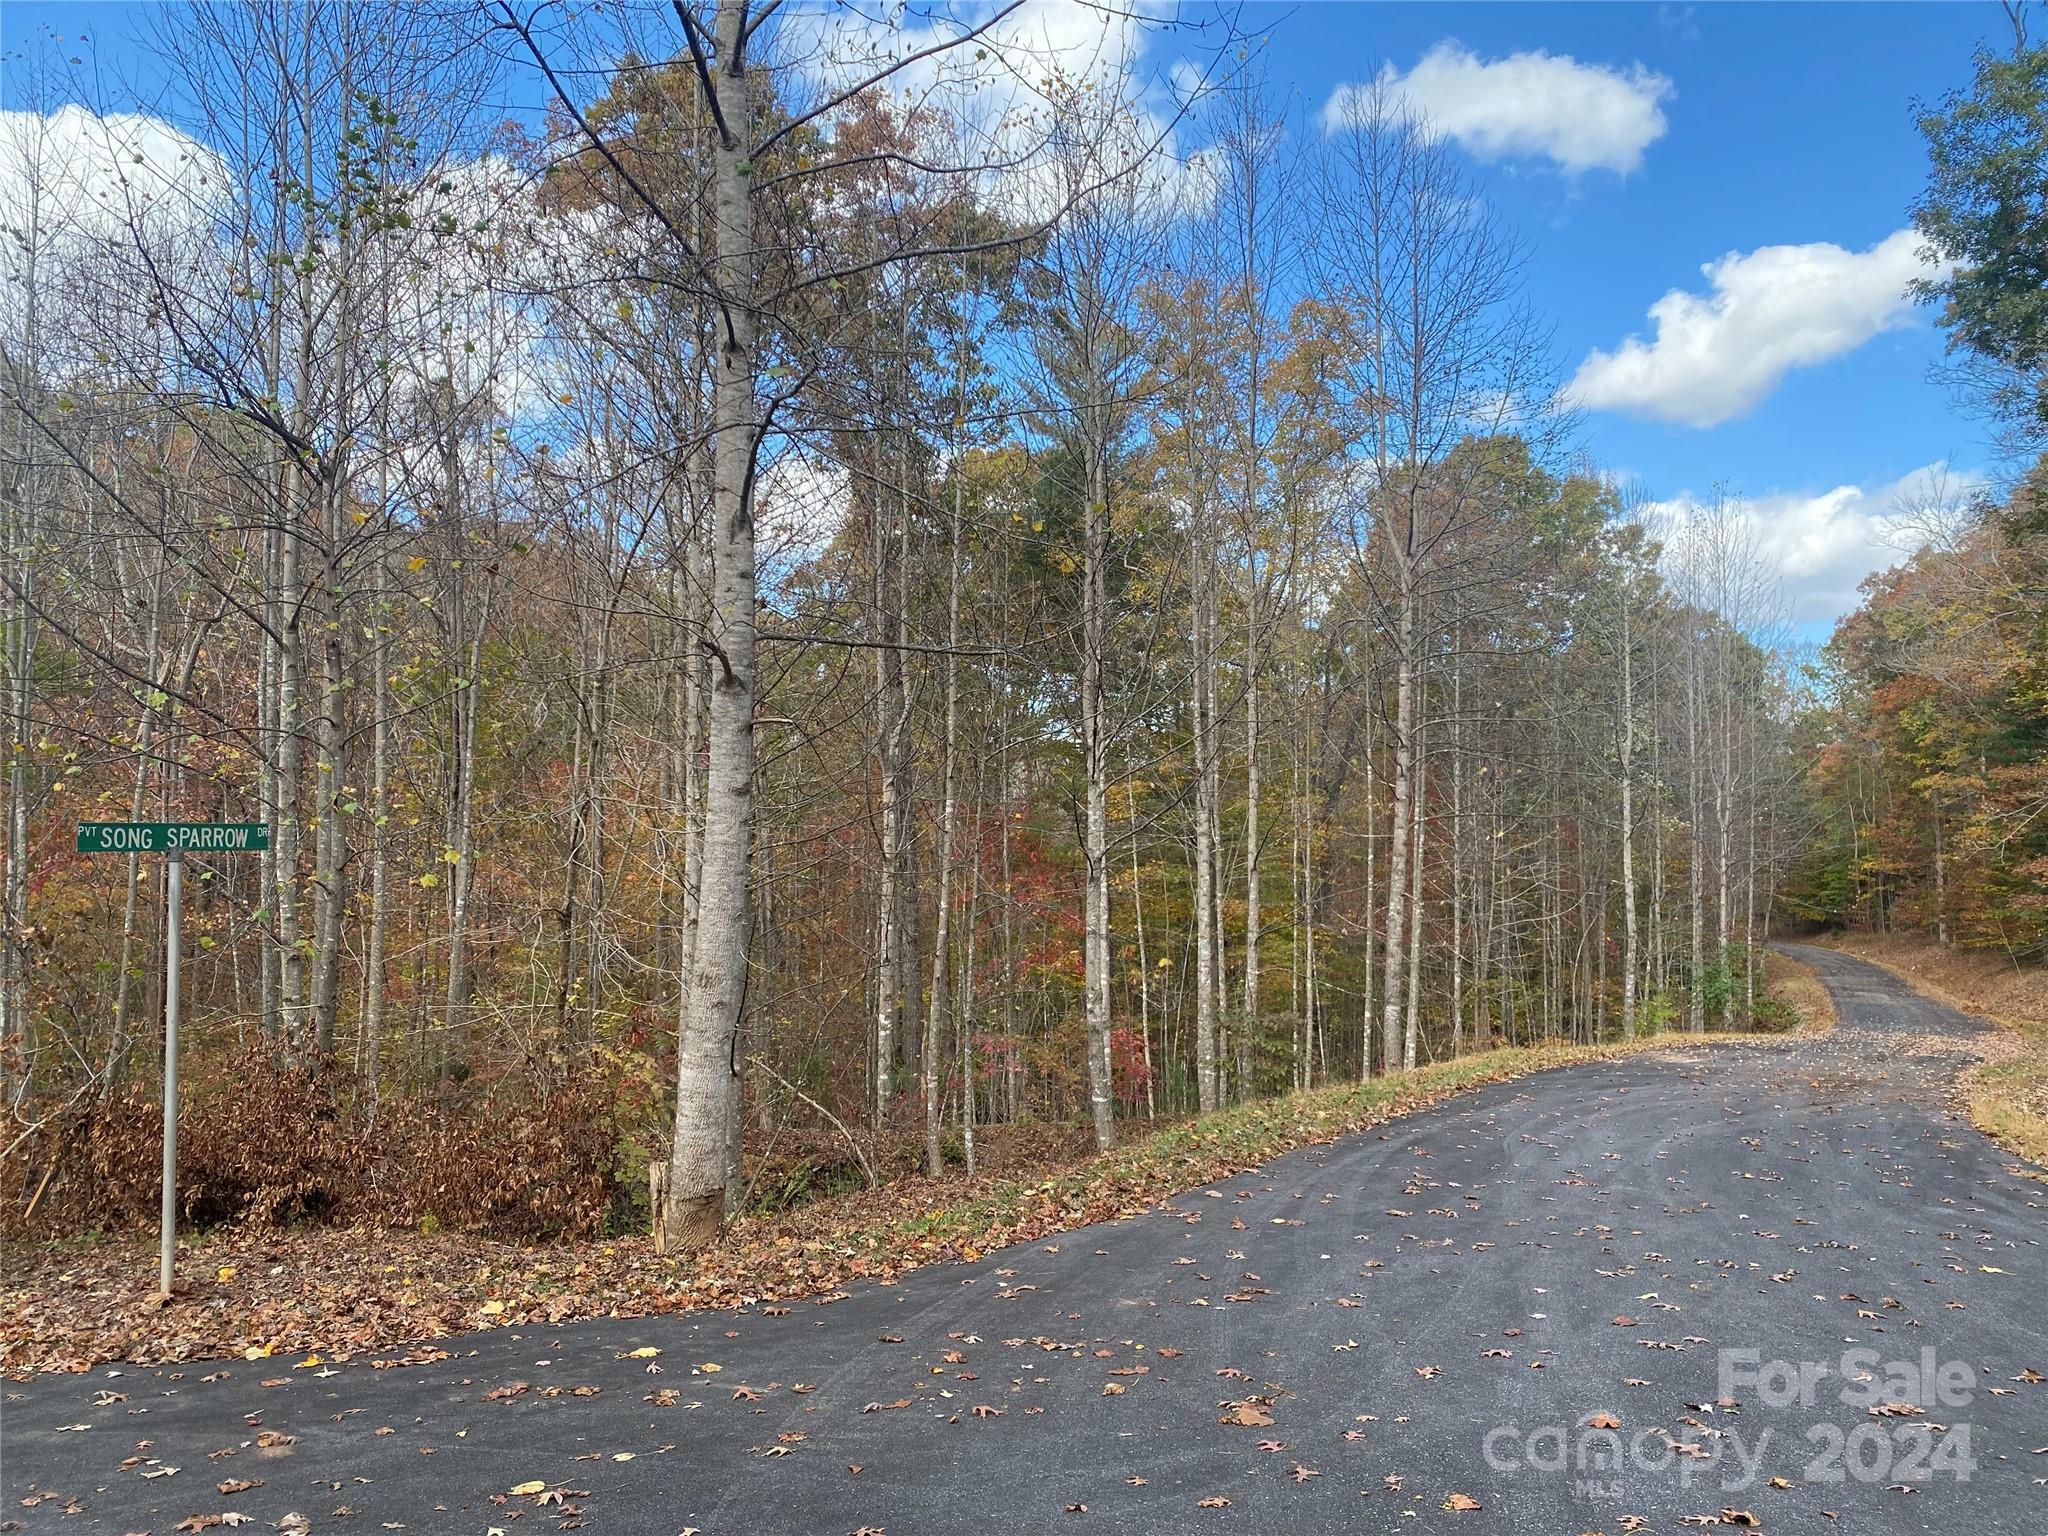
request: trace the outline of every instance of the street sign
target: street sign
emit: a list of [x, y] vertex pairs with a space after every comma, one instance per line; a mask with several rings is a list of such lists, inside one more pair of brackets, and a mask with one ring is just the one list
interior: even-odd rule
[[269, 828], [263, 823], [90, 822], [77, 824], [76, 850], [81, 853], [168, 853], [166, 888], [165, 1011], [160, 1246], [160, 1292], [169, 1297], [174, 1279], [178, 1095], [178, 1061], [181, 984], [183, 855], [187, 853], [263, 851], [269, 848]]
[[268, 825], [261, 823], [84, 822], [77, 825], [77, 851], [81, 853], [133, 853], [266, 851], [270, 846]]

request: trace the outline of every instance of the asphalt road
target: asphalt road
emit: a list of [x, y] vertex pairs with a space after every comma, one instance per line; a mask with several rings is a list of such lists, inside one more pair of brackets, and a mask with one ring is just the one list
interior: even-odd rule
[[1957, 1037], [1979, 1028], [1861, 962], [1809, 949], [1844, 1013], [1833, 1035], [1767, 1048], [1722, 1046], [1548, 1073], [1494, 1088], [1178, 1198], [1157, 1211], [818, 1303], [443, 1339], [417, 1364], [298, 1370], [274, 1359], [40, 1378], [5, 1394], [1, 1513], [33, 1531], [171, 1532], [192, 1516], [246, 1515], [255, 1529], [332, 1531], [690, 1533], [1312, 1532], [1605, 1533], [1711, 1528], [1834, 1533], [2048, 1533], [2048, 1381], [2048, 1303], [2048, 1190], [1954, 1116], [1945, 1099]]

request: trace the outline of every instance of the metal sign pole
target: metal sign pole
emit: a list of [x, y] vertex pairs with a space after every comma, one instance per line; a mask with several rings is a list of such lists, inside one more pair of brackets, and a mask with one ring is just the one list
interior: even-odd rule
[[172, 1293], [176, 1229], [176, 1192], [180, 985], [180, 968], [182, 941], [182, 850], [173, 846], [168, 853], [163, 1088], [162, 1187], [159, 1290], [166, 1298]]
[[182, 873], [184, 852], [220, 853], [268, 851], [271, 831], [266, 823], [204, 823], [80, 822], [75, 829], [78, 853], [164, 853], [168, 855], [165, 976], [160, 1264], [160, 1293], [168, 1300], [174, 1279], [177, 1202], [177, 1137], [179, 1042], [182, 942]]

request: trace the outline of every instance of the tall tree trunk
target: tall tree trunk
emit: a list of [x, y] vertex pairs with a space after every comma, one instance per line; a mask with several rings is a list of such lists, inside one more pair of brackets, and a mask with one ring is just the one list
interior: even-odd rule
[[[385, 975], [389, 937], [389, 825], [391, 817], [390, 762], [392, 739], [389, 675], [390, 669], [387, 561], [380, 550], [373, 560], [372, 621], [372, 771], [369, 932], [363, 987], [363, 1008], [360, 1043], [360, 1072], [373, 1097], [378, 1091], [386, 998]], [[380, 492], [379, 509], [386, 505], [386, 495]]]
[[1454, 634], [1452, 694], [1450, 878], [1451, 1014], [1450, 1049], [1453, 1057], [1462, 1053], [1465, 1043], [1464, 1010], [1465, 970], [1465, 858], [1468, 844], [1464, 813], [1464, 749], [1462, 705], [1464, 672], [1463, 631], [1461, 626]]
[[341, 489], [321, 484], [323, 560], [317, 609], [322, 621], [318, 649], [320, 689], [314, 741], [318, 755], [315, 776], [316, 841], [313, 876], [315, 908], [310, 1002], [315, 1048], [323, 1058], [334, 1051], [346, 894], [344, 890], [345, 844], [342, 808], [345, 746], [342, 712], [348, 683], [343, 652], [344, 602], [338, 565], [341, 555], [343, 511]]
[[300, 588], [299, 472], [292, 468], [284, 477], [286, 493], [280, 512], [276, 584], [281, 620], [281, 642], [276, 660], [275, 744], [276, 828], [272, 900], [276, 933], [280, 1024], [286, 1052], [292, 1059], [302, 1059], [307, 1051], [305, 967], [298, 886], [301, 838], [300, 682], [302, 671], [302, 594]]
[[[1426, 721], [1418, 721], [1416, 731], [1417, 743], [1413, 767], [1414, 791], [1412, 802], [1412, 845], [1410, 859], [1408, 972], [1401, 1059], [1404, 1070], [1411, 1071], [1417, 1066], [1420, 1016], [1421, 953], [1424, 922], [1425, 885], [1424, 880], [1427, 820], [1427, 784]], [[1417, 694], [1423, 693], [1423, 678], [1417, 677]]]
[[[879, 930], [871, 1120], [878, 1133], [888, 1121], [899, 1044], [897, 1034], [905, 990], [905, 937], [904, 846], [909, 828], [906, 787], [910, 707], [901, 642], [905, 616], [890, 580], [892, 535], [883, 525], [878, 489], [875, 516], [875, 601], [879, 643], [875, 652], [881, 843], [877, 911]], [[908, 507], [898, 509], [907, 518]]]
[[1363, 1000], [1364, 1025], [1361, 1034], [1360, 1082], [1370, 1079], [1373, 1058], [1375, 993], [1373, 964], [1374, 938], [1371, 915], [1378, 886], [1375, 866], [1377, 854], [1376, 825], [1377, 767], [1373, 726], [1378, 710], [1371, 702], [1361, 705], [1366, 710], [1364, 759], [1365, 785], [1363, 808], [1365, 879], [1366, 900], [1361, 961], [1360, 993]]
[[977, 756], [974, 795], [975, 813], [970, 845], [972, 849], [966, 917], [966, 935], [960, 982], [960, 1004], [956, 1030], [957, 1052], [961, 1086], [960, 1115], [964, 1168], [969, 1179], [977, 1174], [976, 1132], [977, 1122], [977, 1069], [979, 1061], [975, 1047], [974, 1016], [976, 982], [976, 952], [980, 915], [983, 836], [981, 818], [985, 758]]
[[1260, 668], [1261, 664], [1259, 594], [1255, 528], [1250, 529], [1249, 540], [1253, 555], [1248, 561], [1245, 668], [1246, 754], [1245, 852], [1246, 874], [1245, 955], [1242, 998], [1243, 1026], [1248, 1035], [1259, 1031], [1262, 920], [1261, 911], [1261, 789], [1259, 739]]
[[1214, 833], [1217, 791], [1215, 724], [1212, 713], [1214, 659], [1209, 624], [1209, 556], [1199, 548], [1192, 562], [1194, 662], [1192, 696], [1193, 741], [1196, 764], [1194, 809], [1195, 899], [1195, 1043], [1198, 1107], [1205, 1114], [1218, 1108], [1220, 1075], [1217, 1045], [1218, 1022], [1216, 1005], [1218, 992], [1215, 890], [1216, 856]]
[[[0, 505], [0, 551], [7, 597], [4, 625], [7, 730], [6, 735], [8, 797], [5, 824], [4, 895], [0, 899], [0, 1103], [11, 1107], [28, 1081], [30, 1038], [28, 1008], [31, 867], [30, 810], [38, 631], [38, 551], [41, 545], [40, 512], [45, 493], [38, 474], [37, 427], [19, 401], [5, 415], [10, 427], [0, 465], [7, 469]], [[15, 364], [26, 374], [18, 386], [41, 406], [37, 390], [43, 367], [37, 261], [44, 233], [33, 216], [26, 229], [9, 235], [20, 240], [23, 356]], [[40, 178], [29, 176], [24, 190], [39, 192]], [[136, 884], [132, 859], [129, 871], [130, 901]]]
[[1942, 802], [1939, 787], [1930, 789], [1930, 803], [1933, 844], [1933, 865], [1937, 943], [1944, 949], [1951, 947], [1952, 941], [1948, 915], [1948, 902]]
[[951, 898], [955, 840], [958, 739], [958, 653], [960, 638], [960, 582], [962, 558], [962, 496], [956, 443], [953, 496], [950, 524], [947, 600], [947, 653], [944, 672], [945, 714], [938, 858], [938, 895], [933, 942], [932, 978], [922, 1055], [927, 1172], [936, 1178], [941, 1171], [942, 1028], [951, 1010]]
[[1381, 1034], [1382, 1061], [1389, 1066], [1402, 1058], [1404, 987], [1407, 962], [1405, 926], [1409, 907], [1410, 853], [1414, 766], [1416, 604], [1412, 559], [1403, 559], [1399, 573], [1400, 590], [1396, 638], [1396, 707], [1393, 738], [1392, 804], [1390, 814], [1390, 847], [1385, 909], [1384, 991]]
[[1145, 1079], [1146, 1111], [1148, 1118], [1156, 1113], [1154, 1086], [1154, 1063], [1151, 1032], [1151, 983], [1142, 892], [1142, 873], [1137, 835], [1138, 819], [1135, 798], [1135, 773], [1127, 766], [1127, 817], [1130, 828], [1133, 910], [1133, 924], [1136, 939], [1140, 1013], [1140, 1041]]
[[1082, 731], [1084, 748], [1086, 893], [1084, 971], [1086, 1033], [1091, 1114], [1097, 1146], [1106, 1149], [1115, 1141], [1109, 1052], [1110, 1020], [1109, 979], [1109, 904], [1106, 808], [1107, 746], [1104, 651], [1107, 621], [1106, 579], [1109, 548], [1108, 474], [1103, 459], [1105, 434], [1091, 433], [1086, 479], [1087, 506], [1084, 518]]
[[1734, 727], [1731, 697], [1731, 644], [1726, 633], [1726, 619], [1716, 649], [1719, 716], [1716, 733], [1719, 739], [1718, 768], [1714, 775], [1717, 898], [1716, 903], [1717, 945], [1715, 963], [1720, 982], [1719, 1020], [1723, 1028], [1729, 1027], [1733, 1002], [1731, 963], [1731, 898], [1730, 889], [1733, 827], [1732, 738]]
[[[121, 945], [116, 980], [116, 996], [108, 1075], [110, 1087], [122, 1077], [131, 1040], [134, 966], [141, 891], [141, 856], [132, 854], [126, 858]], [[136, 759], [130, 794], [130, 820], [141, 821], [144, 817], [147, 787], [155, 743], [157, 708], [153, 699], [146, 698], [136, 728]], [[161, 670], [161, 646], [162, 564], [160, 560], [157, 583], [151, 595], [147, 646], [147, 673], [153, 688]]]
[[1688, 854], [1690, 970], [1688, 984], [1688, 1029], [1696, 1035], [1705, 1031], [1705, 952], [1704, 861], [1707, 855], [1701, 761], [1701, 683], [1696, 647], [1690, 647], [1686, 662], [1687, 774], [1690, 846]]
[[723, 119], [712, 168], [717, 268], [724, 301], [717, 323], [713, 411], [712, 602], [706, 645], [713, 657], [700, 914], [688, 1018], [679, 1043], [668, 1240], [680, 1248], [696, 1248], [717, 1233], [724, 1211], [726, 1090], [745, 991], [753, 819], [756, 607], [755, 532], [752, 511], [752, 473], [757, 439], [753, 297], [754, 250], [746, 144], [750, 120], [743, 47], [747, 0], [718, 0], [716, 15], [717, 99]]
[[1634, 769], [1635, 706], [1633, 653], [1628, 595], [1624, 592], [1621, 605], [1621, 638], [1620, 651], [1622, 689], [1620, 743], [1620, 859], [1624, 928], [1622, 1037], [1633, 1038], [1636, 1032], [1639, 939], [1635, 864]]
[[451, 775], [448, 842], [444, 857], [450, 876], [448, 957], [442, 1013], [442, 1037], [436, 1057], [443, 1090], [449, 1086], [454, 1063], [467, 1065], [470, 980], [468, 952], [470, 909], [474, 886], [474, 810], [475, 758], [481, 691], [477, 672], [481, 665], [485, 614], [479, 613], [472, 624], [467, 649], [457, 653], [457, 663], [466, 672], [453, 700]]

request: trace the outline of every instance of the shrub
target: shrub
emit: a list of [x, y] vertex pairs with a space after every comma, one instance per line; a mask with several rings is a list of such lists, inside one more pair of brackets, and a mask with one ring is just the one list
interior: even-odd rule
[[[425, 1224], [521, 1239], [591, 1236], [601, 1231], [613, 1204], [619, 1139], [601, 1088], [572, 1086], [543, 1097], [517, 1083], [471, 1081], [466, 1104], [453, 1107], [415, 1099], [372, 1100], [352, 1077], [336, 1070], [280, 1069], [268, 1052], [241, 1053], [204, 1081], [193, 1083], [180, 1110], [179, 1191], [183, 1218], [196, 1228], [232, 1223], [362, 1222], [414, 1227]], [[147, 1226], [159, 1210], [162, 1112], [155, 1092], [135, 1086], [40, 1134], [5, 1169], [7, 1224], [28, 1231], [22, 1214], [54, 1158], [56, 1166], [32, 1227], [45, 1233]]]

